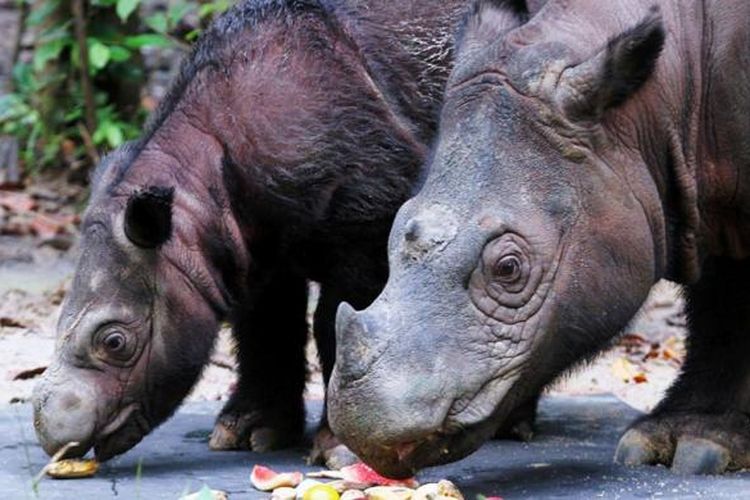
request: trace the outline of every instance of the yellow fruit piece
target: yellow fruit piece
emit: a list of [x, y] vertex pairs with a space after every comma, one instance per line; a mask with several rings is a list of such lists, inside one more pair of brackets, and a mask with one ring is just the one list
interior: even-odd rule
[[70, 479], [92, 477], [98, 471], [99, 465], [97, 461], [93, 460], [65, 459], [50, 464], [46, 470], [47, 475], [53, 478], [60, 479]]
[[331, 486], [327, 484], [320, 484], [313, 486], [306, 491], [303, 496], [303, 500], [339, 500], [340, 496], [336, 489]]

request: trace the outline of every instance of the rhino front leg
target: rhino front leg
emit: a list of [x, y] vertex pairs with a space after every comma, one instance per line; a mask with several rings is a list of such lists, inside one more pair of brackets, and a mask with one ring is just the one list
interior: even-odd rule
[[308, 327], [306, 319], [307, 297], [307, 283], [303, 277], [282, 274], [275, 277], [250, 306], [238, 315], [233, 331], [237, 344], [239, 367], [239, 379], [235, 390], [219, 416], [209, 442], [210, 448], [215, 450], [246, 449], [262, 452], [297, 444], [303, 436], [305, 417], [303, 395], [307, 371], [305, 353]]
[[[325, 386], [328, 385], [335, 361], [335, 319], [338, 306], [342, 299], [341, 295], [331, 288], [323, 286], [321, 290], [320, 296], [314, 319], [314, 333], [321, 364]], [[327, 402], [326, 400], [318, 431], [314, 439], [313, 447], [309, 459], [310, 463], [325, 465], [333, 470], [358, 462], [358, 458], [334, 436], [329, 426], [327, 416]]]
[[699, 283], [687, 289], [687, 311], [689, 322], [688, 352], [682, 373], [665, 398], [652, 414], [636, 422], [621, 440], [616, 453], [616, 461], [629, 465], [658, 464], [671, 465], [674, 472], [711, 474], [750, 467], [750, 287], [750, 263], [717, 258], [705, 266], [704, 274]]

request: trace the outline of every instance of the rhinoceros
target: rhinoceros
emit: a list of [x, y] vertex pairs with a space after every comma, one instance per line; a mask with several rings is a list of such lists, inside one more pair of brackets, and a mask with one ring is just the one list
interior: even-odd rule
[[[44, 449], [51, 454], [70, 441], [79, 442], [67, 455], [82, 455], [92, 448], [100, 461], [127, 451], [174, 412], [206, 366], [221, 322], [231, 322], [238, 351], [239, 379], [236, 389], [219, 416], [210, 441], [211, 448], [269, 450], [296, 443], [304, 431], [308, 280], [322, 284], [313, 325], [326, 381], [334, 363], [334, 323], [337, 304], [344, 299], [363, 308], [378, 294], [387, 277], [386, 243], [391, 222], [400, 204], [411, 195], [435, 132], [442, 91], [451, 66], [454, 27], [466, 9], [467, 0], [391, 1], [246, 0], [228, 11], [203, 35], [139, 140], [113, 151], [94, 172], [91, 197], [82, 222], [82, 253], [59, 322], [55, 357], [33, 397], [35, 430]], [[323, 418], [312, 457], [324, 460], [352, 460], [331, 435]]]
[[614, 456], [624, 464], [663, 464], [683, 473], [716, 473], [750, 466], [750, 153], [750, 3], [740, 0], [712, 1], [673, 0], [574, 1], [552, 0], [530, 17], [520, 2], [480, 0], [466, 19], [457, 42], [455, 65], [446, 88], [437, 141], [423, 187], [397, 214], [389, 241], [390, 276], [380, 296], [362, 312], [342, 303], [337, 316], [338, 349], [336, 366], [329, 388], [329, 420], [336, 435], [356, 453], [384, 474], [403, 477], [424, 466], [458, 459], [474, 451], [514, 411], [570, 367], [599, 353], [628, 324], [658, 280], [667, 279], [684, 285], [688, 323], [687, 355], [681, 374], [657, 408], [633, 424], [621, 440]]

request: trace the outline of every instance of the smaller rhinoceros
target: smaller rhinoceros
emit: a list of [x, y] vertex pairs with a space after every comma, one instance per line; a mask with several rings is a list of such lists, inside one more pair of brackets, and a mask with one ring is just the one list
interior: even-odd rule
[[674, 0], [656, 3], [652, 0], [590, 1], [553, 0], [528, 19], [520, 2], [482, 0], [466, 21], [447, 88], [434, 157], [423, 189], [399, 210], [389, 240], [390, 275], [384, 291], [364, 312], [342, 304], [337, 317], [338, 358], [329, 390], [331, 428], [351, 449], [383, 473], [402, 477], [423, 466], [457, 459], [475, 450], [517, 406], [573, 365], [598, 353], [627, 325], [655, 283], [664, 277], [685, 285], [689, 331], [687, 357], [681, 375], [659, 406], [624, 435], [615, 456], [626, 464], [665, 464], [680, 472], [715, 472], [750, 467], [750, 114], [750, 2]]
[[[220, 18], [203, 36], [140, 140], [114, 151], [95, 172], [91, 198], [82, 223], [82, 253], [59, 323], [55, 358], [34, 395], [35, 427], [43, 448], [51, 454], [72, 440], [81, 444], [69, 453], [78, 456], [93, 448], [100, 461], [127, 451], [176, 410], [206, 365], [221, 321], [232, 322], [240, 360], [238, 387], [219, 417], [209, 445], [217, 449], [243, 448], [264, 451], [298, 442], [305, 426], [303, 394], [306, 377], [308, 279], [322, 284], [313, 326], [327, 381], [334, 361], [334, 321], [337, 304], [344, 299], [364, 308], [377, 294], [387, 278], [386, 244], [391, 222], [400, 204], [411, 195], [436, 127], [439, 103], [452, 60], [453, 25], [463, 16], [466, 0], [388, 1], [245, 0]], [[315, 459], [351, 458], [330, 434], [324, 420], [316, 443]]]

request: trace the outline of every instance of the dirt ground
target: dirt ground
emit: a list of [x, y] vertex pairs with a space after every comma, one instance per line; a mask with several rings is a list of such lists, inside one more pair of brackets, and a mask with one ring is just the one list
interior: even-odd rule
[[[77, 252], [75, 205], [80, 205], [85, 194], [68, 186], [42, 184], [23, 191], [0, 191], [0, 406], [28, 400], [37, 378], [50, 361], [54, 348], [54, 329], [62, 300], [70, 285]], [[559, 394], [586, 394], [611, 393], [635, 408], [646, 411], [655, 405], [678, 372], [684, 352], [684, 317], [682, 313], [682, 300], [676, 287], [664, 282], [658, 284], [640, 313], [614, 347], [589, 364], [578, 368], [555, 384], [549, 392]], [[220, 334], [211, 362], [189, 400], [222, 400], [226, 398], [235, 379], [231, 336], [226, 328]], [[314, 346], [310, 345], [311, 376], [307, 396], [314, 399], [322, 398], [323, 392]]]

